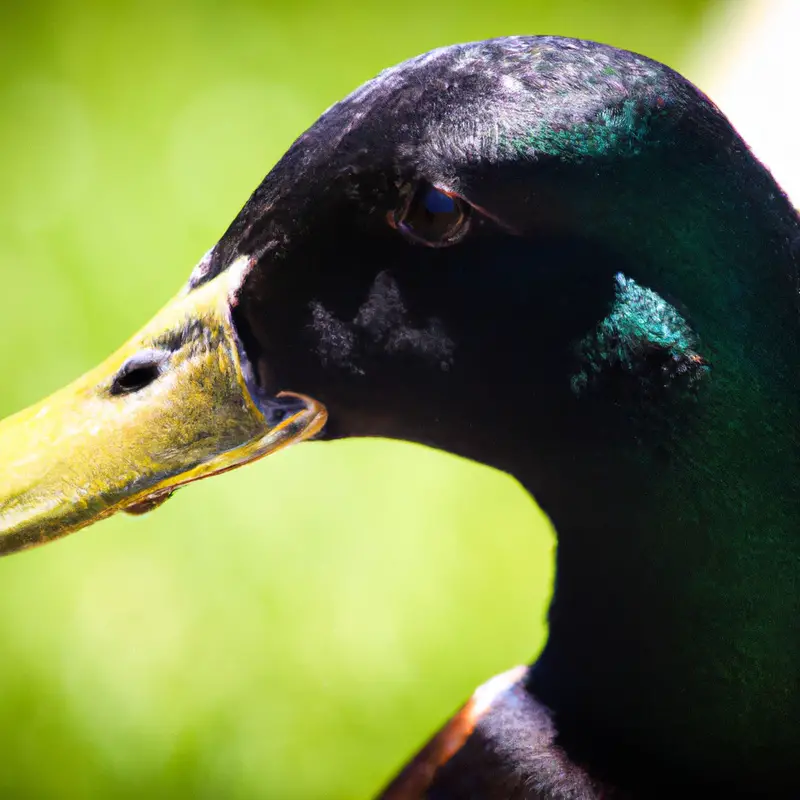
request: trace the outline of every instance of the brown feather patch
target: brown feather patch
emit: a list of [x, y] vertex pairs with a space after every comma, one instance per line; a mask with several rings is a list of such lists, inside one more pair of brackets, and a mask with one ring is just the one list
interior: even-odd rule
[[491, 707], [497, 698], [521, 680], [526, 672], [527, 667], [519, 666], [495, 676], [479, 687], [461, 709], [423, 748], [401, 771], [378, 798], [378, 800], [421, 800], [432, 783], [437, 770], [462, 748], [473, 732], [478, 722]]

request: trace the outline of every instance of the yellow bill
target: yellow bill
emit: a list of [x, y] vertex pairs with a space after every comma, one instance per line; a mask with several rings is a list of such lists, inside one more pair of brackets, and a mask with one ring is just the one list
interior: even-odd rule
[[242, 273], [234, 266], [193, 291], [181, 293], [142, 330], [104, 363], [42, 402], [0, 422], [0, 556], [49, 541], [123, 510], [138, 514], [157, 506], [181, 485], [245, 464], [294, 442], [310, 438], [320, 431], [326, 421], [326, 409], [314, 400], [296, 395], [298, 402], [281, 422], [270, 422], [255, 403], [247, 387], [230, 313], [232, 295]]

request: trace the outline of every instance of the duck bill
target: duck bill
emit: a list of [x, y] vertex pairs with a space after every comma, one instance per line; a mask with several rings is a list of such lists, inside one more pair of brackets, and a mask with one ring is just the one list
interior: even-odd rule
[[249, 392], [230, 312], [241, 271], [231, 267], [213, 280], [174, 299], [150, 323], [104, 363], [40, 403], [0, 422], [0, 554], [6, 554], [50, 541], [121, 511], [141, 513], [161, 504], [177, 487], [239, 466], [315, 435], [325, 425], [326, 409], [311, 398], [291, 394], [283, 416], [264, 412]]

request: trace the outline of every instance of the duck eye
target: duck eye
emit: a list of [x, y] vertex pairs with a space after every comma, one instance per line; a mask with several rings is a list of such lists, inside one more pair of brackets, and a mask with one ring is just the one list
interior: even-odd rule
[[429, 184], [421, 184], [413, 189], [405, 203], [393, 216], [394, 225], [411, 240], [430, 246], [444, 246], [453, 244], [461, 238], [467, 231], [469, 219], [469, 207], [463, 200]]

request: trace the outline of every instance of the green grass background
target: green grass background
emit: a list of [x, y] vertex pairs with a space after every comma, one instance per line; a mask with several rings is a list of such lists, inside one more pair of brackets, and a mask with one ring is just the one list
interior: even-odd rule
[[[114, 519], [54, 545], [0, 561], [0, 798], [170, 797], [215, 798], [368, 798], [482, 681], [515, 664], [532, 660], [541, 645], [552, 572], [552, 535], [532, 500], [507, 476], [441, 453], [401, 443], [363, 441], [307, 445], [181, 492], [152, 516]], [[430, 2], [368, 3], [204, 1], [113, 3], [86, 1], [2, 5], [0, 25], [0, 416], [36, 400], [88, 368], [122, 342], [171, 296], [289, 143], [330, 104], [387, 65], [439, 45], [509, 33], [557, 33], [598, 39], [648, 54], [681, 68], [709, 4], [690, 0]]]

